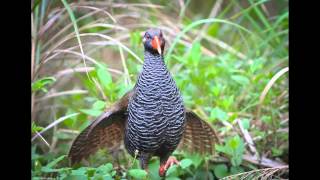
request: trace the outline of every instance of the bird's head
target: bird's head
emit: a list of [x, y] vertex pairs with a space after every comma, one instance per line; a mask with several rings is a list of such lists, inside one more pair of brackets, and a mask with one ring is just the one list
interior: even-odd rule
[[152, 53], [156, 53], [162, 55], [163, 55], [164, 48], [165, 44], [165, 39], [164, 39], [162, 31], [159, 29], [150, 29], [148, 30], [147, 30], [143, 38], [143, 42], [144, 44], [145, 50], [150, 52]]

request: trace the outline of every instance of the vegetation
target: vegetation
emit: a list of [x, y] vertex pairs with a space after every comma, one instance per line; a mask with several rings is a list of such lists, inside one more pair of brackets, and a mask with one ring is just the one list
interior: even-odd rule
[[33, 0], [32, 5], [32, 116], [32, 179], [54, 178], [68, 179], [160, 179], [158, 175], [159, 159], [151, 159], [148, 176], [144, 170], [139, 169], [138, 162], [123, 150], [119, 154], [119, 162], [115, 161], [113, 155], [105, 150], [101, 150], [77, 167], [70, 167], [66, 156], [73, 139], [82, 130], [106, 108], [132, 88], [142, 67], [143, 55], [142, 36], [146, 29], [154, 26], [163, 30], [166, 40], [165, 61], [183, 95], [185, 105], [196, 112], [199, 116], [211, 123], [218, 133], [221, 143], [215, 146], [216, 153], [212, 156], [203, 156], [175, 151], [174, 155], [181, 161], [180, 167], [175, 165], [168, 170], [166, 179], [246, 179], [263, 178], [277, 179], [288, 177], [288, 16], [287, 1], [250, 0], [210, 1], [203, 3], [194, 0], [158, 1], [142, 0], [128, 1], [65, 1]]

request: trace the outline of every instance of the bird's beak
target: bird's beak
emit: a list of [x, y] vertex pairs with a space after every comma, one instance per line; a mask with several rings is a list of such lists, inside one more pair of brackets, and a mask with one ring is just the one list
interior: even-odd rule
[[160, 55], [162, 55], [161, 46], [160, 40], [159, 40], [158, 36], [155, 36], [152, 41], [152, 47], [157, 50]]

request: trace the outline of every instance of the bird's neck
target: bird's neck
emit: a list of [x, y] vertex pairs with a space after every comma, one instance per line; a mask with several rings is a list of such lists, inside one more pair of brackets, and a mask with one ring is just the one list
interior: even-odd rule
[[163, 69], [167, 70], [166, 66], [164, 62], [163, 56], [158, 54], [154, 54], [147, 51], [146, 51], [144, 55], [144, 60], [143, 71], [149, 71], [156, 70]]

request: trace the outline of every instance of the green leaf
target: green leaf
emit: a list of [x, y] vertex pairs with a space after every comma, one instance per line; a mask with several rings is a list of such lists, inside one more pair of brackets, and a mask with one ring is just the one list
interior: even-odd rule
[[193, 177], [194, 180], [204, 180], [202, 179], [209, 180], [214, 180], [214, 177], [211, 171], [209, 171], [201, 169], [202, 170], [198, 170], [196, 171], [194, 176]]
[[201, 58], [201, 46], [200, 42], [197, 42], [193, 43], [188, 55], [188, 65], [197, 66], [198, 66], [199, 63]]
[[103, 86], [104, 87], [108, 89], [111, 83], [112, 83], [112, 79], [111, 75], [107, 69], [105, 65], [100, 64], [97, 68], [97, 75], [99, 79], [99, 80]]
[[262, 68], [263, 66], [264, 60], [261, 58], [257, 58], [259, 59], [255, 59], [253, 63], [251, 64], [250, 68], [250, 72], [253, 73]]
[[247, 85], [251, 82], [250, 81], [247, 77], [240, 75], [232, 75], [231, 78], [232, 79], [238, 83], [242, 85]]
[[221, 86], [214, 86], [212, 87], [212, 91], [214, 95], [214, 96], [218, 97], [219, 93], [220, 95]]
[[180, 165], [182, 169], [184, 169], [188, 167], [192, 164], [192, 160], [190, 159], [184, 159], [180, 161]]
[[106, 102], [99, 100], [94, 103], [92, 108], [96, 110], [100, 110], [104, 108], [106, 106]]
[[223, 99], [222, 104], [225, 109], [228, 109], [231, 105], [232, 103], [233, 105], [234, 100], [234, 96], [233, 95], [228, 97]]
[[65, 155], [63, 155], [59, 157], [54, 160], [45, 166], [51, 168], [61, 161], [67, 156]]
[[43, 127], [39, 126], [37, 126], [33, 121], [32, 124], [32, 133], [40, 132], [40, 131], [44, 129]]
[[234, 150], [238, 148], [239, 144], [240, 143], [238, 138], [233, 138], [229, 141], [228, 145], [229, 144], [232, 149], [234, 149]]
[[92, 116], [97, 117], [104, 111], [93, 109], [80, 109], [79, 111], [84, 112], [82, 113]]
[[140, 169], [130, 169], [128, 172], [129, 175], [135, 178], [140, 179], [146, 178], [147, 174], [148, 173], [144, 170]]
[[193, 153], [191, 154], [185, 154], [185, 158], [186, 157], [191, 160], [193, 165], [197, 168], [198, 168], [198, 167], [202, 162], [204, 159], [204, 157], [198, 153]]
[[237, 135], [236, 136], [232, 138], [227, 142], [227, 146], [231, 147], [232, 149], [232, 155], [231, 162], [233, 166], [239, 166], [241, 164], [242, 160], [243, 153], [245, 149], [243, 148], [245, 148], [243, 140]]
[[38, 80], [33, 83], [32, 84], [32, 92], [37, 92], [35, 91], [41, 90], [45, 92], [47, 92], [47, 89], [46, 91], [45, 86], [52, 83], [56, 81], [57, 80], [53, 77], [46, 77], [42, 78]]
[[250, 120], [246, 118], [245, 118], [241, 120], [241, 123], [244, 129], [248, 130], [250, 126]]
[[166, 180], [180, 180], [180, 178], [176, 177], [172, 177], [174, 176], [170, 177], [166, 177]]
[[108, 164], [102, 165], [98, 167], [96, 172], [99, 174], [106, 174], [111, 172], [113, 168], [113, 165], [110, 163], [106, 163]]
[[225, 164], [222, 164], [215, 166], [214, 170], [214, 174], [219, 178], [222, 178], [228, 176], [228, 169], [226, 165]]
[[239, 166], [232, 166], [230, 169], [230, 173], [232, 174], [236, 174], [244, 172], [244, 169]]
[[223, 121], [226, 121], [228, 118], [228, 114], [224, 111], [218, 107], [216, 107], [212, 109], [211, 108], [210, 115], [209, 119], [212, 121], [214, 121], [216, 119]]
[[158, 172], [160, 164], [159, 160], [153, 159], [152, 159], [149, 164], [148, 166], [149, 168], [149, 178], [153, 180], [161, 180], [162, 178], [160, 177]]
[[283, 150], [281, 149], [277, 149], [279, 148], [272, 147], [271, 152], [272, 150], [272, 155], [275, 156], [281, 156], [283, 154]]
[[272, 122], [271, 116], [262, 116], [261, 119], [264, 123], [269, 124], [273, 123]]
[[177, 165], [174, 165], [170, 166], [166, 173], [166, 177], [167, 176], [175, 177], [178, 176], [178, 172], [177, 169], [178, 171], [178, 166]]
[[142, 40], [140, 33], [140, 31], [135, 31], [131, 33], [130, 34], [130, 42], [131, 46], [136, 46], [140, 44], [141, 42], [141, 38]]
[[86, 175], [87, 169], [84, 167], [82, 167], [75, 170], [72, 170], [71, 175], [78, 176], [88, 176]]

